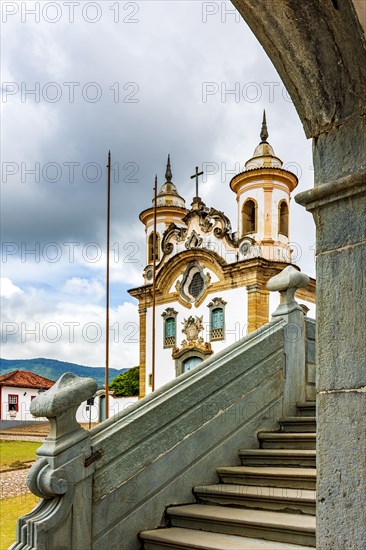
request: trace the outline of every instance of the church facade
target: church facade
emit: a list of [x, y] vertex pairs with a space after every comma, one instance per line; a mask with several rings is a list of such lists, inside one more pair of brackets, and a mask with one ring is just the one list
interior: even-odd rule
[[[237, 205], [237, 218], [234, 229], [225, 213], [204, 204], [197, 191], [189, 210], [172, 181], [172, 170], [169, 156], [165, 175], [166, 179], [151, 207], [140, 213], [140, 220], [145, 226], [147, 263], [144, 273], [144, 285], [129, 291], [139, 302], [140, 336], [140, 398], [195, 366], [203, 360], [257, 329], [269, 321], [270, 315], [277, 307], [279, 298], [268, 292], [266, 285], [269, 279], [291, 264], [291, 247], [289, 231], [289, 222], [291, 194], [298, 184], [296, 175], [286, 170], [269, 143], [266, 119], [264, 114], [260, 142], [253, 155], [245, 164], [242, 172], [232, 178], [229, 189], [235, 194]], [[304, 313], [314, 314], [315, 294], [315, 281], [311, 279], [308, 287], [297, 291], [297, 299], [301, 300]], [[153, 352], [153, 331], [155, 344]]]

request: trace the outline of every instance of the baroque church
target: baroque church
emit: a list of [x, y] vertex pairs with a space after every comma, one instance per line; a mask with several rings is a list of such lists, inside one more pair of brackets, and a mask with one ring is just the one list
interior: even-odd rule
[[[255, 149], [253, 156], [244, 164], [243, 171], [233, 177], [229, 188], [235, 195], [237, 206], [237, 218], [233, 224], [224, 213], [205, 204], [198, 194], [198, 169], [196, 174], [196, 194], [189, 209], [172, 180], [173, 176], [169, 155], [165, 175], [165, 181], [151, 207], [141, 212], [140, 219], [145, 226], [147, 264], [144, 271], [144, 285], [129, 291], [139, 302], [140, 338], [140, 398], [195, 366], [205, 359], [267, 323], [280, 298], [267, 290], [266, 285], [269, 279], [284, 269], [292, 260], [289, 224], [291, 194], [298, 184], [297, 176], [283, 167], [283, 163], [276, 155], [268, 140], [266, 116], [264, 112], [259, 144]], [[305, 314], [310, 310], [310, 316], [315, 316], [315, 279], [310, 279], [309, 285], [296, 293]]]

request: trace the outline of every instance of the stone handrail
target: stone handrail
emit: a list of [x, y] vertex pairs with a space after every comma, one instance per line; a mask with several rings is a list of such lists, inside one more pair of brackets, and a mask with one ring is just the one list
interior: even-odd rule
[[304, 314], [302, 309], [295, 299], [295, 293], [299, 288], [303, 288], [307, 286], [309, 282], [309, 277], [293, 266], [289, 265], [280, 273], [269, 280], [266, 287], [271, 291], [280, 291], [280, 304], [276, 310], [272, 315], [272, 319], [276, 319], [280, 318], [286, 321], [285, 329], [285, 338], [284, 349], [286, 358], [284, 380], [284, 406], [283, 411], [285, 416], [295, 416], [297, 411], [296, 403], [305, 401], [306, 393], [306, 334]]

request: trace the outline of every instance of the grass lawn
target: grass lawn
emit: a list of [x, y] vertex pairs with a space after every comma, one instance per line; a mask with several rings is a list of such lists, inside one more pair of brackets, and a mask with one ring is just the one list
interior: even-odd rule
[[17, 441], [0, 441], [0, 470], [9, 469], [22, 466], [23, 463], [34, 461], [36, 456], [36, 450], [41, 446], [41, 442]]
[[19, 516], [29, 513], [35, 506], [39, 499], [34, 495], [29, 493], [23, 495], [0, 500], [0, 513], [1, 517], [0, 540], [0, 550], [7, 550], [10, 545], [15, 541], [15, 536], [16, 522]]

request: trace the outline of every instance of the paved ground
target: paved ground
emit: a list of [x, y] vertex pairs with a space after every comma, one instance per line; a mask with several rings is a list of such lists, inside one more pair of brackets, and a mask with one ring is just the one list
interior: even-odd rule
[[26, 421], [6, 420], [0, 420], [0, 430], [4, 430], [10, 428], [26, 426], [37, 424], [40, 422], [38, 421]]
[[29, 469], [22, 469], [13, 471], [0, 473], [0, 499], [21, 495], [30, 492], [26, 484], [26, 479]]
[[27, 441], [42, 442], [45, 440], [45, 436], [37, 435], [39, 436], [23, 435], [6, 434], [2, 433], [1, 435], [0, 433], [0, 440], [9, 441], [16, 441], [14, 440], [21, 441]]

